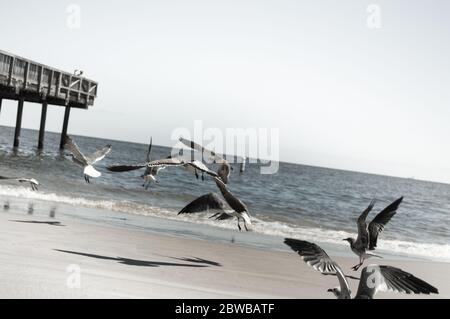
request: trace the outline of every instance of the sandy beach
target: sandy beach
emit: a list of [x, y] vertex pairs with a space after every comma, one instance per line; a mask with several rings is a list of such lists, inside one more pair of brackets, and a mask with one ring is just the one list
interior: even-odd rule
[[[11, 211], [1, 211], [0, 219], [0, 298], [334, 298], [326, 290], [337, 285], [337, 280], [332, 276], [323, 276], [304, 264], [294, 252], [273, 251], [243, 247], [231, 243], [227, 244], [171, 236], [150, 234], [146, 232], [95, 223], [64, 216], [53, 219], [36, 216], [20, 215]], [[432, 298], [450, 298], [450, 268], [448, 263], [413, 261], [399, 261], [384, 259], [383, 263], [399, 267], [436, 286], [440, 293]], [[356, 258], [341, 258], [336, 258], [348, 275], [358, 276], [360, 272], [352, 272], [349, 268], [357, 262]], [[376, 298], [430, 298], [430, 296], [414, 296], [389, 293], [379, 293]], [[351, 290], [356, 291], [357, 280], [350, 280]]]

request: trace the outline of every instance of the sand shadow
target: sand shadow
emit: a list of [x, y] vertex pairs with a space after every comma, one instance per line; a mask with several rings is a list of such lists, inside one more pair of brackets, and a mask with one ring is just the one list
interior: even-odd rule
[[44, 221], [26, 220], [9, 220], [12, 222], [23, 223], [40, 224], [44, 224], [52, 226], [59, 226], [64, 227], [67, 226], [60, 223], [62, 222], [56, 221]]
[[188, 262], [205, 264], [213, 266], [222, 267], [222, 265], [221, 264], [217, 262], [204, 259], [196, 257], [189, 258], [187, 257], [181, 258], [171, 257], [171, 258], [179, 260]]
[[120, 257], [112, 257], [94, 254], [85, 253], [73, 251], [62, 250], [58, 249], [53, 250], [64, 253], [99, 259], [115, 261], [122, 264], [135, 266], [152, 267], [168, 266], [185, 267], [199, 268], [210, 267], [207, 265], [192, 264], [180, 263], [175, 263], [165, 262], [153, 261], [139, 260]]

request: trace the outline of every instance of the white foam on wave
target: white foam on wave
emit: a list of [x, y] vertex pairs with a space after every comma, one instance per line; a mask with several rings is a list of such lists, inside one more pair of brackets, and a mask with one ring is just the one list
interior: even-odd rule
[[[24, 198], [59, 203], [90, 208], [101, 209], [125, 213], [156, 217], [172, 220], [182, 221], [199, 224], [204, 224], [229, 229], [236, 229], [237, 225], [235, 219], [218, 222], [208, 218], [209, 214], [201, 214], [196, 216], [178, 215], [176, 211], [127, 201], [95, 200], [78, 197], [73, 197], [51, 193], [36, 192], [24, 187], [12, 187], [0, 185], [0, 196]], [[340, 246], [349, 245], [341, 239], [356, 236], [350, 232], [318, 228], [292, 225], [277, 221], [266, 221], [253, 216], [251, 230], [257, 233], [281, 237], [291, 237], [323, 243], [327, 243]], [[378, 243], [378, 249], [406, 256], [415, 256], [433, 260], [450, 262], [450, 245], [427, 243], [417, 243], [399, 240], [383, 240]]]

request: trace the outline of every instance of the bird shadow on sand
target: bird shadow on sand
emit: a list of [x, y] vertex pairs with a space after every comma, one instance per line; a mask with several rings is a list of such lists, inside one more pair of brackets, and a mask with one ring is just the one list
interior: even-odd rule
[[62, 222], [54, 221], [44, 221], [26, 220], [10, 220], [11, 222], [22, 223], [39, 224], [44, 224], [52, 226], [59, 226], [64, 227], [67, 226], [60, 223]]
[[[106, 260], [115, 261], [122, 264], [135, 266], [152, 267], [168, 266], [183, 267], [202, 268], [211, 266], [208, 263], [204, 264], [196, 264], [180, 263], [176, 263], [156, 261], [152, 261], [132, 259], [120, 257], [113, 257], [95, 254], [86, 253], [73, 251], [62, 250], [58, 249], [54, 249], [55, 251], [70, 254], [82, 256], [92, 258]], [[198, 263], [201, 261], [192, 261]]]
[[174, 259], [188, 262], [205, 264], [213, 266], [221, 267], [222, 266], [221, 264], [217, 262], [204, 259], [196, 257], [186, 257], [182, 258], [172, 257], [170, 258]]

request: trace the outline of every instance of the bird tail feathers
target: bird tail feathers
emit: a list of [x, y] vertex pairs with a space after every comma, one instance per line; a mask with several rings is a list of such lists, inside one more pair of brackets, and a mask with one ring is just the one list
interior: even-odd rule
[[95, 169], [92, 165], [89, 165], [84, 168], [84, 174], [89, 176], [92, 177], [96, 178], [101, 176], [101, 173]]

